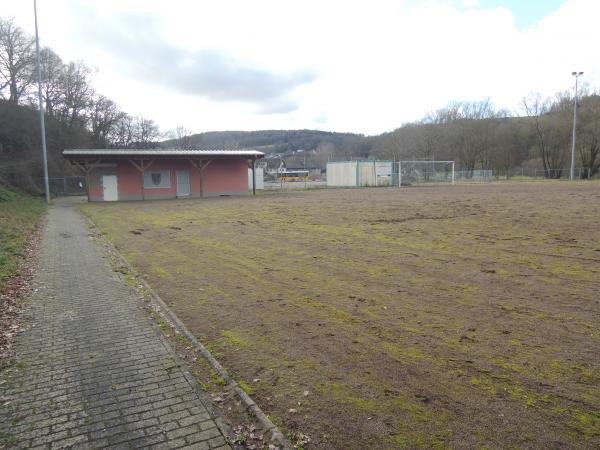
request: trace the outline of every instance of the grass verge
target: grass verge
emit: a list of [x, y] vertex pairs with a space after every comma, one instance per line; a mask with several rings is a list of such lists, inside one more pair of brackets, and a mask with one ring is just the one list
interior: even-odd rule
[[19, 263], [23, 256], [22, 252], [28, 238], [39, 222], [45, 210], [45, 205], [41, 199], [26, 194], [13, 191], [4, 187], [0, 186], [0, 292], [2, 292], [8, 279], [15, 274]]

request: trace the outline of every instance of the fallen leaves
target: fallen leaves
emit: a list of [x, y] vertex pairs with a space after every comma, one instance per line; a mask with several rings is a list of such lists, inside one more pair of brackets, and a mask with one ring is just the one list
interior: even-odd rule
[[[263, 449], [265, 446], [264, 438], [263, 434], [258, 431], [254, 425], [242, 424], [233, 427], [234, 437], [233, 443], [244, 446], [245, 449], [254, 450]], [[271, 443], [268, 447], [270, 449], [272, 445]]]
[[11, 354], [14, 341], [18, 334], [24, 331], [22, 324], [22, 313], [21, 308], [23, 299], [35, 292], [31, 284], [35, 271], [37, 263], [36, 255], [41, 235], [42, 225], [40, 224], [30, 236], [22, 252], [23, 257], [17, 271], [17, 274], [7, 281], [0, 295], [0, 366], [1, 368]]
[[223, 403], [225, 401], [223, 397], [217, 395], [211, 394], [212, 400], [217, 403]]
[[298, 432], [293, 432], [290, 437], [291, 437], [292, 444], [298, 449], [303, 448], [312, 441], [309, 435], [304, 433]]

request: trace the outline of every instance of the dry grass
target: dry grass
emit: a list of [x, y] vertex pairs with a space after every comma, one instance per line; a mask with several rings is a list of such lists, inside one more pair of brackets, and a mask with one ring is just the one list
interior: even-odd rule
[[19, 193], [6, 189], [0, 185], [0, 293], [3, 292], [6, 283], [9, 278], [15, 275], [19, 264], [23, 257], [23, 253], [27, 240], [38, 224], [45, 211], [45, 206], [42, 200], [26, 194]]
[[344, 190], [263, 195], [255, 198], [84, 205], [84, 210], [160, 293], [191, 330], [198, 335], [233, 374], [249, 388], [262, 408], [287, 430], [308, 433], [313, 441], [308, 447], [333, 449], [396, 448], [589, 448], [600, 446], [600, 305], [598, 292], [600, 276], [600, 184], [523, 183], [444, 188]]
[[35, 267], [36, 244], [38, 239], [37, 228], [45, 211], [45, 206], [41, 199], [6, 189], [0, 185], [0, 368], [6, 363], [11, 354], [12, 346], [20, 328], [21, 318], [21, 303], [31, 288], [31, 280]]

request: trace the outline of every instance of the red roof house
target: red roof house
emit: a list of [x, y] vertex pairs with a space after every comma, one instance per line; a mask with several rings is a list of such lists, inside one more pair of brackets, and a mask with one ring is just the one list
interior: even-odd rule
[[63, 156], [86, 173], [88, 201], [106, 201], [160, 199], [248, 194], [248, 166], [254, 168], [254, 161], [265, 156], [262, 152], [251, 150], [186, 150], [164, 149], [70, 149], [63, 151]]

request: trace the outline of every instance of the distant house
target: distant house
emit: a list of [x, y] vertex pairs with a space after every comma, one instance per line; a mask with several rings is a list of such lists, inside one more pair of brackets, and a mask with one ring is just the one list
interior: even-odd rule
[[186, 150], [164, 149], [69, 149], [63, 151], [63, 156], [86, 173], [89, 201], [107, 201], [161, 199], [248, 194], [248, 168], [254, 168], [256, 160], [265, 156], [262, 152], [251, 150]]

